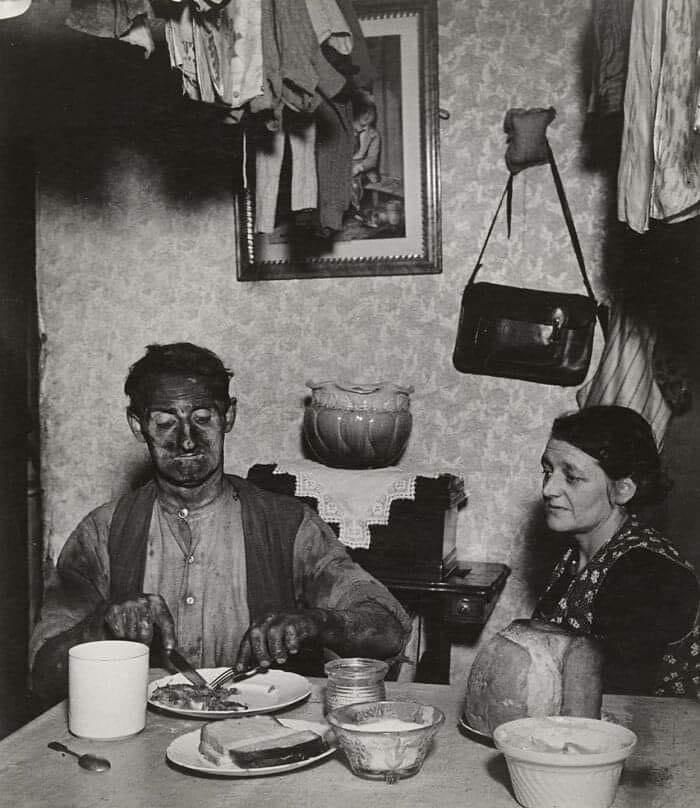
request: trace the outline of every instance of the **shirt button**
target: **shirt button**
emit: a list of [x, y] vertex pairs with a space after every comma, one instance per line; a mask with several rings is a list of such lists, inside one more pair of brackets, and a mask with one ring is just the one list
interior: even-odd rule
[[193, 564], [194, 562], [194, 555], [189, 555], [187, 558], [187, 563], [189, 564]]
[[191, 595], [186, 597], [185, 602], [188, 605], [193, 605], [195, 602], [195, 598]]
[[189, 514], [189, 510], [186, 508], [182, 508], [177, 512], [177, 516], [182, 519], [186, 519], [187, 518]]

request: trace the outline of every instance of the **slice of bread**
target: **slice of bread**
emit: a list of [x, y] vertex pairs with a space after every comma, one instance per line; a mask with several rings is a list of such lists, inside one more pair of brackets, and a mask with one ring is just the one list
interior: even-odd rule
[[227, 719], [206, 724], [201, 728], [199, 751], [208, 760], [217, 765], [227, 765], [232, 762], [242, 768], [257, 768], [280, 765], [303, 760], [321, 753], [328, 747], [322, 737], [308, 730], [299, 730], [288, 728], [269, 715]]
[[328, 748], [323, 739], [315, 733], [309, 730], [295, 731], [290, 730], [291, 734], [281, 738], [271, 739], [248, 743], [241, 747], [233, 748], [228, 751], [232, 759], [240, 768], [257, 768], [282, 765], [301, 761], [319, 755]]

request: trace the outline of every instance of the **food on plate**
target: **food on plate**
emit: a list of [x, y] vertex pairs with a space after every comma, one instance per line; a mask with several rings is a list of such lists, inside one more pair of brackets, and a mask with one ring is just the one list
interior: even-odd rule
[[282, 765], [304, 760], [321, 754], [329, 748], [328, 743], [320, 734], [307, 730], [300, 730], [287, 727], [271, 716], [254, 716], [250, 717], [227, 719], [206, 724], [201, 728], [199, 751], [209, 761], [220, 766], [235, 764], [241, 768], [258, 768]]
[[471, 729], [490, 735], [499, 724], [515, 719], [536, 716], [566, 715], [599, 719], [602, 699], [602, 651], [591, 637], [572, 635], [552, 625], [517, 619], [489, 640], [475, 658], [469, 675], [463, 718]]
[[241, 701], [241, 695], [236, 687], [222, 688], [214, 692], [206, 688], [188, 684], [167, 684], [154, 689], [150, 697], [151, 701], [161, 705], [182, 709], [202, 711], [240, 711], [248, 709], [248, 705]]

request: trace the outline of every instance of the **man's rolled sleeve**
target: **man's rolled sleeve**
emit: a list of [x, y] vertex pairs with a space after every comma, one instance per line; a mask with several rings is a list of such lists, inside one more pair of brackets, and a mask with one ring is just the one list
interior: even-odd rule
[[395, 617], [401, 627], [404, 646], [408, 638], [411, 628], [411, 620], [403, 608], [386, 587], [355, 562], [327, 524], [308, 507], [297, 533], [294, 550], [294, 579], [297, 602], [308, 608], [317, 608], [341, 611], [352, 611], [365, 602], [379, 605]]
[[91, 614], [100, 604], [109, 598], [109, 565], [107, 549], [108, 528], [113, 508], [110, 504], [97, 509], [84, 518], [69, 537], [61, 551], [56, 566], [52, 566], [46, 574], [44, 599], [39, 620], [30, 638], [29, 659], [31, 669], [37, 653], [47, 640], [73, 628]]

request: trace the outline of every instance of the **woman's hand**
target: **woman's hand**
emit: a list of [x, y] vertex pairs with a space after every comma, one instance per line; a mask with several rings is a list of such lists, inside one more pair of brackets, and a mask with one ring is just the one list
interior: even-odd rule
[[326, 622], [326, 615], [323, 609], [311, 609], [291, 612], [269, 614], [265, 619], [251, 624], [240, 645], [235, 665], [239, 671], [247, 670], [257, 665], [268, 666], [275, 662], [280, 665], [286, 662], [289, 655], [298, 653], [303, 643], [320, 637]]
[[105, 613], [104, 621], [115, 636], [119, 638], [140, 642], [150, 645], [153, 639], [155, 627], [159, 629], [163, 650], [167, 653], [175, 647], [176, 643], [174, 621], [164, 600], [160, 595], [142, 594], [122, 602], [109, 604]]

